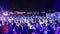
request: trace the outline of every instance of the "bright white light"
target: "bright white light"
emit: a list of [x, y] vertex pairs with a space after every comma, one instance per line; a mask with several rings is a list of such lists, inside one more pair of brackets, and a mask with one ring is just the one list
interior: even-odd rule
[[6, 18], [4, 18], [4, 21], [6, 21]]
[[15, 20], [13, 18], [10, 20]]
[[54, 14], [51, 14], [51, 16], [54, 16]]
[[6, 16], [8, 15], [8, 12], [4, 12], [3, 15]]
[[11, 24], [11, 19], [9, 18], [8, 19], [8, 20]]
[[48, 26], [48, 24], [45, 25]]
[[47, 33], [47, 31], [44, 31], [44, 33]]
[[13, 23], [12, 24], [13, 26]]
[[24, 19], [24, 23], [25, 22], [28, 20]]
[[15, 31], [15, 29], [12, 30]]

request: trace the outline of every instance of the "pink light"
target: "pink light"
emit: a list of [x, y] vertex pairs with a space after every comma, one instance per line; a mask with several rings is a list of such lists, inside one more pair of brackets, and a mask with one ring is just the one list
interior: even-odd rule
[[4, 21], [6, 21], [6, 18], [4, 18]]
[[4, 12], [3, 15], [6, 16], [8, 15], [8, 12]]

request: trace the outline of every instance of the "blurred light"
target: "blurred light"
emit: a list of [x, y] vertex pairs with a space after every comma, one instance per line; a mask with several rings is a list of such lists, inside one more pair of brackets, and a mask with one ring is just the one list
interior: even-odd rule
[[36, 30], [36, 29], [33, 25], [32, 29]]
[[50, 17], [47, 16], [46, 18], [48, 19]]
[[25, 20], [24, 18], [24, 22], [27, 22], [26, 18]]
[[13, 26], [13, 23], [12, 24]]
[[48, 24], [45, 25], [48, 26]]
[[8, 23], [7, 24], [8, 26]]
[[4, 12], [3, 14], [4, 16], [8, 16], [8, 12]]
[[32, 12], [27, 12], [27, 14], [32, 14]]
[[39, 20], [39, 24], [43, 24], [43, 22]]
[[12, 30], [15, 31], [15, 29]]
[[60, 18], [60, 15], [57, 17]]
[[13, 15], [15, 13], [12, 12], [10, 12], [8, 13]]
[[6, 21], [6, 18], [4, 18], [4, 21]]
[[41, 12], [42, 14], [46, 12]]
[[11, 24], [11, 19], [9, 18], [8, 19], [8, 20]]
[[14, 18], [11, 18], [11, 20], [14, 20]]
[[2, 21], [2, 25], [4, 25], [4, 21]]
[[59, 28], [60, 28], [60, 27], [56, 27]]
[[51, 11], [53, 10], [49, 10], [49, 12]]
[[51, 14], [51, 17], [55, 16], [53, 15], [55, 14]]
[[20, 11], [16, 12], [18, 14], [24, 14], [26, 12], [18, 12]]
[[3, 25], [1, 24], [0, 24], [1, 27]]
[[44, 31], [45, 34], [47, 34], [47, 31]]
[[60, 13], [58, 14], [59, 16], [60, 14]]

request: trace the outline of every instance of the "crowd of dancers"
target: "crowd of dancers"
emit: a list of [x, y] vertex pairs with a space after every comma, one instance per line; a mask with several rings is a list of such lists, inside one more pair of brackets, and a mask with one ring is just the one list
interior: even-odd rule
[[30, 19], [32, 20], [24, 19], [21, 18], [19, 21], [19, 18], [17, 22], [17, 19], [13, 19], [9, 21], [7, 18], [5, 21], [0, 20], [0, 34], [60, 34], [60, 22], [55, 20], [54, 22], [54, 19], [51, 23], [49, 20], [44, 19], [44, 22], [43, 20], [33, 19], [34, 20]]

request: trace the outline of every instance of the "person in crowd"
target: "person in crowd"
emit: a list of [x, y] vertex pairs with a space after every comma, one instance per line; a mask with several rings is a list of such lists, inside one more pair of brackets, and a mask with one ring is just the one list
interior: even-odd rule
[[2, 31], [2, 21], [0, 21], [0, 34], [4, 33]]
[[3, 28], [3, 32], [6, 34], [7, 34], [8, 30], [8, 27], [7, 22], [8, 21], [4, 22]]
[[5, 24], [3, 25], [2, 26], [2, 21], [0, 21], [0, 34], [60, 34], [59, 31], [60, 33], [60, 26], [58, 21], [53, 21], [51, 24], [49, 21], [46, 23], [42, 23], [45, 21], [41, 20], [39, 22], [39, 19], [33, 20], [32, 22], [28, 20], [26, 21], [28, 22], [24, 22], [24, 19], [22, 19], [19, 21], [18, 22], [15, 18], [15, 20], [11, 20], [11, 24], [8, 20], [3, 22]]

